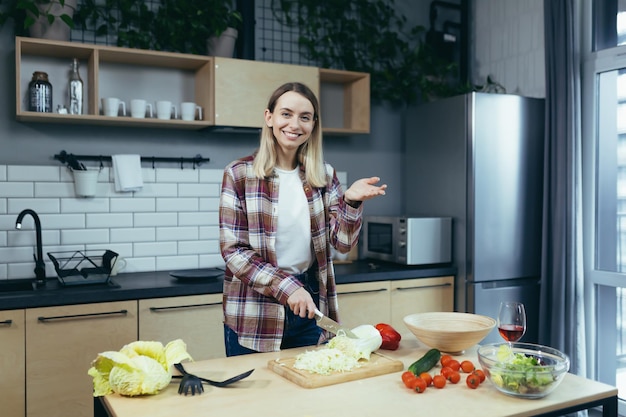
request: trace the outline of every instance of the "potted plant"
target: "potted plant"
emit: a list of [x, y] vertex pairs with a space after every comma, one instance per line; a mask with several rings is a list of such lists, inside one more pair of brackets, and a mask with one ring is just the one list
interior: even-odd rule
[[4, 25], [9, 19], [14, 21], [14, 30], [16, 36], [27, 36], [40, 37], [49, 39], [64, 40], [69, 40], [70, 36], [70, 31], [74, 26], [73, 15], [76, 8], [77, 0], [8, 0], [0, 10], [0, 26]]
[[443, 60], [424, 42], [425, 28], [421, 26], [407, 27], [406, 17], [397, 13], [392, 0], [355, 0], [348, 2], [328, 0], [273, 0], [272, 5], [273, 14], [281, 24], [298, 29], [299, 34], [298, 43], [304, 58], [321, 67], [340, 69], [370, 73], [372, 101], [386, 102], [396, 105], [412, 104], [419, 101], [426, 101], [435, 97], [447, 96], [471, 90], [470, 86], [462, 85], [455, 79], [457, 65]]
[[97, 37], [115, 37], [115, 45], [143, 49], [155, 49], [155, 44], [152, 33], [155, 22], [156, 13], [145, 0], [82, 0], [76, 12], [74, 19], [77, 27], [94, 31]]
[[213, 36], [220, 36], [231, 26], [238, 29], [242, 21], [240, 13], [233, 8], [231, 0], [162, 0], [154, 3], [143, 0], [83, 0], [76, 14], [75, 20], [77, 25], [85, 29], [95, 30], [96, 36], [115, 36], [117, 46], [197, 54], [207, 54], [207, 40]]
[[[232, 5], [231, 0], [161, 0], [161, 4], [156, 16], [155, 25], [152, 32], [158, 49], [195, 54], [208, 54], [209, 44], [215, 45], [215, 41], [207, 42], [212, 38], [231, 38], [232, 48], [242, 21], [241, 15]], [[232, 49], [229, 55], [232, 56]]]

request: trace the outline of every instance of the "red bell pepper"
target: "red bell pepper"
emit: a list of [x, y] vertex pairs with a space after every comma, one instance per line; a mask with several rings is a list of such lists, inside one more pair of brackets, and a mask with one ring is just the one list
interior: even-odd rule
[[378, 323], [375, 327], [381, 335], [382, 339], [382, 343], [381, 348], [388, 350], [394, 350], [398, 349], [401, 338], [401, 336], [391, 325], [383, 323]]

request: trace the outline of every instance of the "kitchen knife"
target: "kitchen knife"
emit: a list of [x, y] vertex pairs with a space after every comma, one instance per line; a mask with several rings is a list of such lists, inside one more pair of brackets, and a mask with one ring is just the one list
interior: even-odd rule
[[318, 326], [323, 329], [337, 335], [339, 331], [343, 331], [347, 337], [357, 339], [358, 337], [349, 329], [340, 325], [340, 324], [324, 315], [317, 309], [315, 309], [315, 318]]

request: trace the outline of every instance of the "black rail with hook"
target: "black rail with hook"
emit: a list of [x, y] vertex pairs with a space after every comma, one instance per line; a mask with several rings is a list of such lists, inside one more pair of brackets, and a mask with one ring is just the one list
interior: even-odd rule
[[[141, 162], [150, 162], [154, 170], [156, 162], [175, 163], [180, 163], [180, 168], [184, 170], [184, 164], [188, 163], [192, 163], [193, 169], [205, 162], [209, 162], [210, 158], [204, 158], [199, 154], [192, 158], [178, 157], [159, 157], [151, 156], [149, 157], [141, 156]], [[67, 164], [72, 167], [72, 161], [100, 161], [100, 167], [103, 167], [103, 161], [112, 161], [112, 156], [96, 155], [74, 155], [63, 150], [58, 154], [54, 154], [54, 159], [58, 160], [62, 163]]]

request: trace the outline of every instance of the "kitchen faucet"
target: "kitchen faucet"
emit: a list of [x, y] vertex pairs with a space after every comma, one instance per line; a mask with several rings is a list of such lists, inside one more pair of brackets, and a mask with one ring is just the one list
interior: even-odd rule
[[23, 219], [28, 213], [32, 216], [34, 220], [36, 231], [36, 239], [37, 253], [33, 255], [35, 262], [35, 267], [34, 271], [36, 280], [36, 285], [40, 286], [45, 284], [46, 275], [45, 270], [45, 265], [42, 252], [42, 238], [41, 225], [39, 217], [35, 211], [31, 209], [25, 209], [19, 213], [16, 223], [16, 229], [21, 229]]

